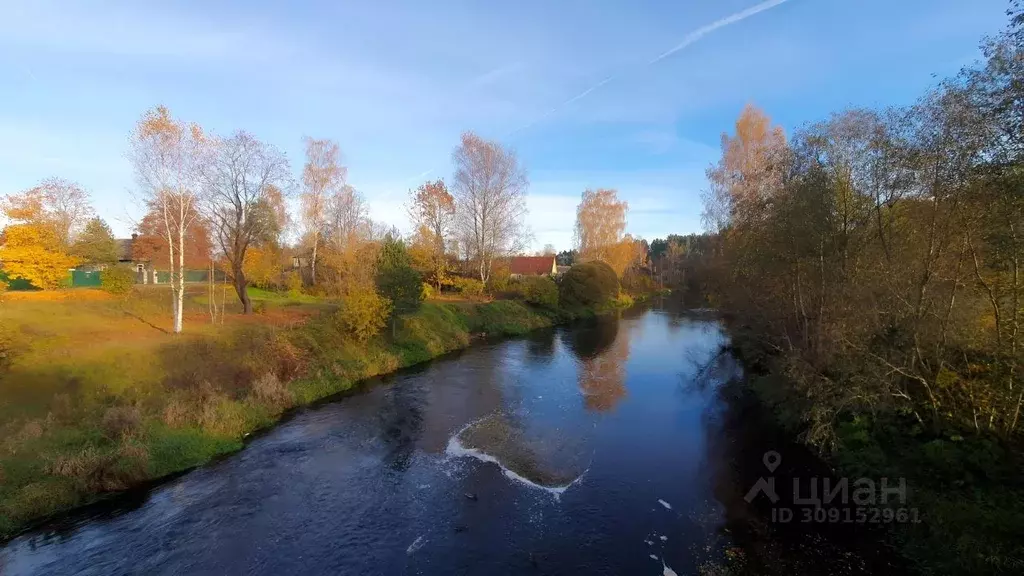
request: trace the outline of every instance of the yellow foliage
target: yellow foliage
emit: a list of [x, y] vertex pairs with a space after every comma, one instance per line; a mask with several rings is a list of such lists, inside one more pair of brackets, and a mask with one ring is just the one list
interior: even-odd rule
[[271, 248], [255, 247], [249, 247], [246, 251], [243, 261], [243, 272], [248, 280], [254, 285], [264, 287], [278, 282], [281, 274], [281, 260], [277, 252]]
[[43, 289], [56, 289], [67, 279], [69, 270], [80, 263], [79, 259], [56, 249], [57, 241], [55, 234], [49, 227], [27, 224], [9, 225], [4, 232], [4, 242], [0, 250], [0, 261], [4, 270], [10, 278], [22, 278]]
[[336, 318], [346, 332], [350, 334], [358, 341], [365, 341], [379, 333], [386, 323], [392, 308], [391, 302], [374, 291], [366, 290], [351, 292], [344, 300], [342, 308], [337, 314]]

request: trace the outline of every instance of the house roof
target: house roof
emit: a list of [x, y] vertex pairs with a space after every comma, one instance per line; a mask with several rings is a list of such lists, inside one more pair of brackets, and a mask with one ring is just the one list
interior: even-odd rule
[[511, 274], [534, 275], [551, 274], [555, 265], [555, 256], [516, 256], [511, 259], [509, 270]]

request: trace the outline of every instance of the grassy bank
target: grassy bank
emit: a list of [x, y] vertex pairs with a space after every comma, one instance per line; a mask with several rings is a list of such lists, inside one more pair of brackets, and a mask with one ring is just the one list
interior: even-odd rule
[[473, 337], [518, 335], [568, 319], [573, 315], [528, 306], [518, 301], [424, 303], [417, 312], [400, 319], [394, 338], [389, 331], [364, 343], [353, 340], [338, 327], [332, 303], [256, 293], [262, 314], [250, 317], [228, 315], [227, 325], [211, 324], [205, 316], [205, 302], [199, 288], [187, 302], [185, 335], [173, 337], [166, 334], [166, 292], [144, 292], [127, 302], [81, 292], [64, 302], [51, 296], [3, 302], [0, 313], [3, 335], [12, 346], [0, 383], [0, 537], [5, 539], [33, 522], [135, 484], [208, 462], [212, 457], [240, 449], [245, 435], [276, 422], [283, 412], [350, 388], [357, 381], [424, 361], [469, 345]]
[[[924, 427], [907, 411], [879, 411], [873, 412], [839, 412], [834, 419], [834, 441], [829, 447], [814, 446], [822, 457], [833, 466], [838, 476], [853, 480], [859, 478], [906, 480], [908, 507], [918, 509], [921, 523], [894, 523], [888, 527], [894, 546], [920, 574], [1024, 574], [1024, 478], [1024, 457], [1019, 449], [990, 435], [955, 429], [931, 430]], [[745, 384], [793, 437], [808, 438], [810, 415], [815, 408], [814, 401], [799, 393], [787, 375], [783, 356], [769, 352], [750, 335], [734, 333], [734, 346], [750, 370]]]

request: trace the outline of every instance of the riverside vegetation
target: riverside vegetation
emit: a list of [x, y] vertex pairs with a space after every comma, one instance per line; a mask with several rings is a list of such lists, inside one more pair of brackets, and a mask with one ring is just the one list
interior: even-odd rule
[[[617, 282], [558, 288], [553, 279], [538, 277], [506, 285], [507, 299], [489, 301], [469, 299], [421, 302], [419, 297], [412, 298], [403, 314], [393, 317], [393, 329], [361, 331], [350, 307], [361, 303], [252, 290], [257, 316], [230, 315], [228, 324], [197, 324], [194, 332], [172, 339], [150, 320], [166, 322], [163, 303], [167, 287], [140, 287], [127, 299], [92, 290], [26, 294], [2, 304], [6, 367], [0, 383], [3, 390], [0, 470], [0, 535], [8, 537], [34, 520], [93, 500], [99, 495], [203, 464], [216, 456], [240, 449], [247, 434], [272, 424], [288, 410], [349, 389], [360, 380], [391, 372], [468, 346], [474, 338], [512, 336], [622, 306]], [[207, 313], [206, 290], [197, 288], [186, 292], [185, 318], [195, 320]], [[588, 262], [574, 267], [589, 276], [591, 268], [611, 272], [605, 264]]]
[[884, 110], [847, 110], [787, 135], [754, 105], [744, 109], [732, 134], [723, 135], [721, 160], [709, 168], [705, 218], [712, 232], [701, 237], [672, 237], [652, 260], [671, 269], [680, 292], [698, 286], [729, 319], [734, 344], [752, 371], [747, 387], [794, 433], [815, 449], [845, 478], [905, 479], [908, 506], [919, 508], [922, 523], [897, 523], [890, 527], [895, 546], [919, 572], [927, 574], [1024, 574], [1024, 441], [1021, 322], [1024, 317], [1024, 178], [1024, 130], [1024, 10], [1014, 1], [1008, 30], [982, 44], [984, 59], [934, 88], [912, 105]]

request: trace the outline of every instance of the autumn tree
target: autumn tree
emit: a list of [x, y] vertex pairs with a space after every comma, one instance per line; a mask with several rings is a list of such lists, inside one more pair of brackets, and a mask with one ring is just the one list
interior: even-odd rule
[[408, 212], [415, 231], [414, 244], [423, 254], [423, 269], [438, 291], [448, 272], [448, 264], [446, 244], [451, 234], [455, 213], [454, 199], [448, 191], [442, 179], [422, 184], [411, 194]]
[[0, 263], [8, 277], [14, 279], [23, 278], [40, 289], [55, 289], [68, 279], [68, 271], [80, 262], [79, 258], [68, 255], [62, 248], [59, 239], [52, 228], [35, 224], [13, 224], [6, 227], [0, 239]]
[[455, 233], [465, 245], [468, 258], [476, 262], [481, 281], [486, 283], [489, 277], [493, 260], [520, 251], [527, 237], [525, 226], [526, 207], [525, 198], [528, 182], [526, 173], [514, 152], [493, 141], [487, 141], [468, 131], [462, 135], [461, 145], [452, 153], [455, 172], [452, 190], [456, 208]]
[[119, 251], [117, 242], [109, 226], [101, 218], [97, 217], [88, 221], [84, 229], [72, 247], [70, 252], [74, 255], [81, 258], [86, 262], [95, 263], [116, 263], [119, 258]]
[[541, 255], [548, 256], [556, 256], [556, 250], [553, 244], [548, 243], [543, 246], [541, 251]]
[[[162, 211], [157, 206], [156, 209], [151, 208], [138, 223], [132, 240], [131, 255], [134, 260], [149, 260], [159, 269], [171, 270], [171, 262], [168, 258], [168, 244], [167, 229], [164, 224]], [[182, 268], [187, 269], [208, 269], [212, 258], [212, 248], [208, 224], [203, 218], [198, 218], [188, 227], [180, 251]]]
[[781, 187], [782, 177], [785, 171], [787, 147], [782, 129], [777, 126], [772, 126], [770, 118], [754, 105], [748, 104], [742, 111], [735, 125], [735, 135], [722, 134], [721, 139], [722, 157], [718, 164], [708, 169], [707, 176], [711, 187], [705, 195], [704, 221], [714, 230], [721, 230], [735, 219], [754, 221], [764, 216], [769, 201]]
[[170, 267], [174, 332], [181, 333], [183, 326], [184, 276], [184, 257], [186, 238], [190, 229], [199, 220], [198, 195], [209, 143], [198, 124], [186, 124], [172, 117], [167, 107], [159, 106], [144, 114], [131, 134], [129, 157], [133, 165], [140, 190], [141, 198], [149, 213], [155, 213], [161, 237], [165, 240]]
[[310, 271], [311, 284], [316, 285], [316, 268], [319, 248], [327, 223], [329, 202], [347, 186], [345, 182], [347, 171], [340, 163], [340, 153], [338, 145], [334, 141], [323, 139], [313, 139], [307, 137], [305, 141], [306, 147], [306, 163], [303, 171], [301, 200], [301, 219], [305, 234], [311, 246]]
[[244, 315], [252, 312], [252, 303], [248, 294], [244, 265], [246, 253], [250, 246], [276, 238], [281, 229], [282, 191], [288, 188], [290, 171], [287, 159], [280, 151], [245, 132], [238, 132], [230, 137], [218, 140], [210, 161], [203, 173], [203, 212], [208, 219], [220, 249], [230, 265], [233, 286], [242, 305]]
[[23, 278], [41, 289], [51, 289], [59, 287], [67, 279], [69, 269], [80, 263], [81, 259], [68, 253], [68, 242], [79, 226], [81, 215], [90, 213], [85, 194], [79, 186], [51, 178], [40, 185], [22, 193], [8, 196], [0, 205], [6, 218], [12, 223], [3, 230], [3, 238], [0, 242], [0, 263], [9, 278]]
[[[581, 201], [578, 206], [574, 233], [576, 246], [581, 261], [600, 260], [610, 263], [615, 247], [620, 241], [625, 230], [628, 205], [625, 201], [618, 200], [616, 191], [609, 189], [588, 190], [583, 192]], [[620, 269], [616, 271], [617, 275], [621, 273]]]
[[354, 292], [372, 289], [374, 282], [374, 268], [378, 246], [376, 240], [384, 236], [378, 233], [368, 216], [366, 206], [360, 194], [352, 186], [344, 185], [331, 191], [326, 201], [326, 223], [320, 257], [320, 285], [323, 290], [334, 295], [345, 296]]
[[58, 178], [48, 178], [36, 186], [20, 194], [9, 196], [4, 203], [4, 210], [12, 220], [18, 220], [31, 225], [49, 227], [52, 231], [58, 247], [63, 251], [69, 249], [76, 236], [84, 227], [93, 214], [88, 193], [79, 184]]

